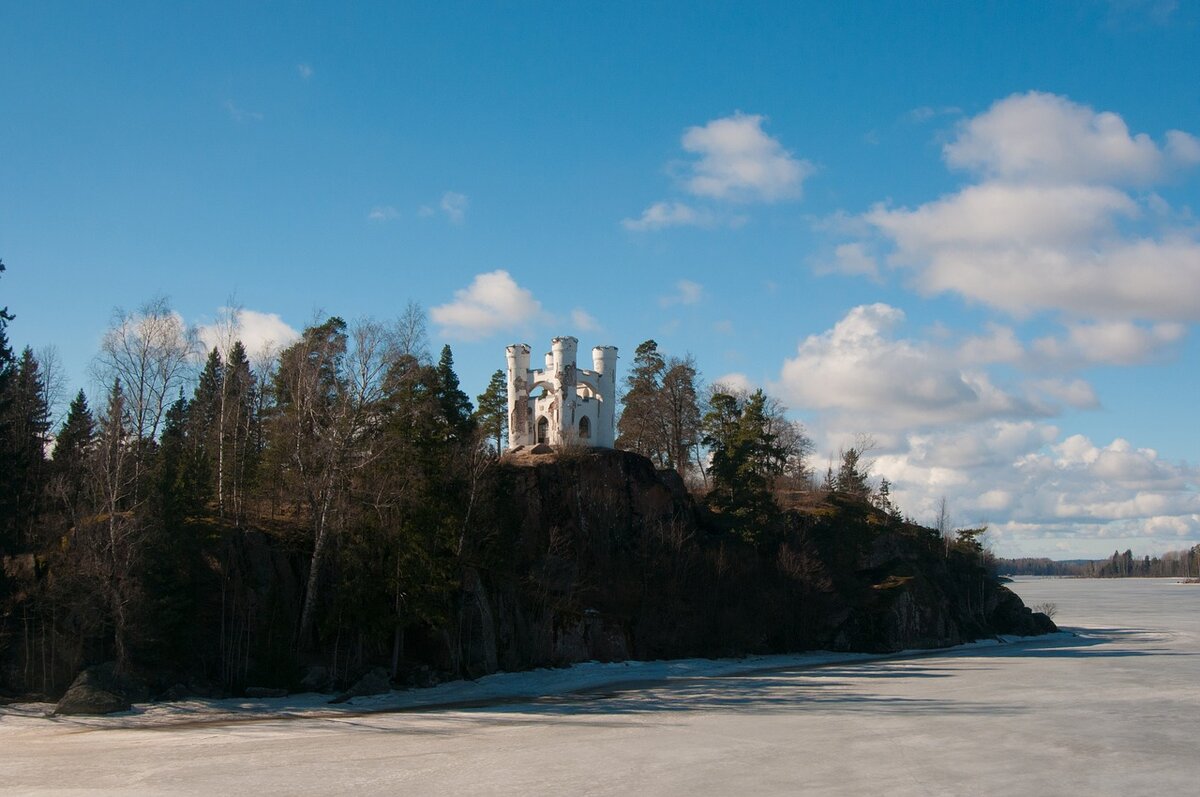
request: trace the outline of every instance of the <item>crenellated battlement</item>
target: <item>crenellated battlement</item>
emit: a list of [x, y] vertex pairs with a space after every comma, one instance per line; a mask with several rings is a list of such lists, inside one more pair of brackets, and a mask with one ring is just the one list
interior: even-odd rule
[[508, 370], [509, 451], [519, 446], [576, 444], [612, 448], [615, 440], [615, 412], [617, 347], [599, 345], [592, 350], [592, 369], [580, 369], [577, 365], [578, 340], [572, 336], [553, 337], [550, 351], [545, 354], [543, 369], [530, 368], [531, 350], [529, 344], [519, 343], [506, 347]]

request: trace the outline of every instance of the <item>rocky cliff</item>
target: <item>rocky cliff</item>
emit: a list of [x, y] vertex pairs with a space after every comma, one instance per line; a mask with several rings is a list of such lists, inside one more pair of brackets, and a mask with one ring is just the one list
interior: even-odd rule
[[673, 471], [657, 472], [647, 459], [621, 451], [588, 450], [563, 454], [524, 454], [504, 459], [496, 470], [471, 561], [465, 570], [458, 622], [460, 667], [470, 673], [599, 659], [720, 656], [820, 648], [873, 651], [945, 646], [996, 634], [1035, 634], [1055, 630], [1048, 618], [1033, 614], [974, 557], [946, 547], [931, 530], [900, 522], [858, 500], [834, 494], [814, 504], [784, 512], [778, 529], [753, 545], [722, 531], [720, 521], [696, 505]]
[[[419, 686], [438, 679], [583, 661], [734, 655], [819, 649], [882, 651], [945, 646], [997, 634], [1035, 634], [1055, 630], [1048, 617], [1031, 612], [990, 574], [978, 554], [945, 546], [935, 532], [895, 519], [860, 500], [839, 494], [801, 496], [750, 543], [695, 501], [674, 471], [659, 472], [642, 456], [611, 449], [508, 455], [485, 470], [475, 487], [470, 521], [426, 568], [438, 578], [429, 584], [387, 580], [404, 574], [384, 562], [381, 547], [398, 538], [365, 538], [348, 528], [319, 577], [322, 598], [317, 638], [305, 646], [295, 640], [312, 540], [300, 525], [258, 529], [227, 528], [201, 518], [177, 532], [202, 535], [202, 558], [188, 583], [186, 622], [169, 650], [149, 635], [131, 657], [151, 695], [209, 695], [251, 687], [309, 689], [315, 672], [324, 688], [345, 688], [374, 667], [395, 668], [400, 682]], [[70, 561], [63, 552], [6, 559], [0, 584], [0, 693], [59, 696], [82, 670], [110, 659], [114, 651], [104, 636], [79, 636], [94, 600], [72, 586]], [[426, 608], [421, 616], [395, 614], [400, 589], [410, 603], [421, 589]]]

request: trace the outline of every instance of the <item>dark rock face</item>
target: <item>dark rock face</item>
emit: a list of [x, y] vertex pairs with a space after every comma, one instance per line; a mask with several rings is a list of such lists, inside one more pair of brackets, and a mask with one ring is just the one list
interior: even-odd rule
[[730, 536], [694, 505], [677, 474], [657, 472], [647, 459], [622, 451], [586, 450], [539, 457], [515, 456], [500, 465], [479, 537], [489, 542], [479, 553], [480, 566], [467, 573], [458, 617], [460, 668], [471, 675], [580, 661], [736, 655], [824, 648], [877, 652], [946, 646], [997, 634], [1035, 634], [1055, 630], [1047, 617], [1033, 614], [965, 553], [949, 553], [930, 531], [896, 521], [855, 499], [835, 495], [816, 508], [788, 514], [787, 523], [769, 542], [752, 545]]
[[147, 700], [148, 696], [145, 685], [129, 675], [118, 671], [114, 663], [106, 663], [83, 670], [59, 701], [53, 713], [57, 715], [100, 715], [129, 710], [132, 703]]

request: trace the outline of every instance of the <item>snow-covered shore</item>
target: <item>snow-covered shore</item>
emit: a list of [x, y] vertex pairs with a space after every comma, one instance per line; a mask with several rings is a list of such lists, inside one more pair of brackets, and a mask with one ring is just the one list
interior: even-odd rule
[[1029, 603], [1057, 603], [1057, 621], [1076, 633], [885, 657], [832, 654], [616, 664], [510, 674], [328, 705], [326, 696], [158, 704], [107, 718], [45, 718], [46, 705], [9, 706], [0, 715], [0, 792], [16, 794], [555, 794], [714, 794], [1065, 795], [1194, 794], [1200, 775], [1194, 740], [1200, 737], [1200, 624], [1200, 593], [1165, 581], [1017, 580], [1013, 587]]
[[132, 710], [104, 716], [52, 717], [54, 703], [18, 703], [0, 708], [0, 741], [7, 730], [28, 726], [26, 721], [49, 720], [58, 725], [99, 730], [149, 728], [284, 719], [329, 718], [401, 711], [476, 708], [596, 691], [622, 691], [655, 685], [669, 685], [685, 679], [730, 677], [781, 670], [793, 670], [841, 664], [855, 664], [869, 661], [934, 655], [1004, 644], [1049, 644], [1069, 631], [1040, 637], [1000, 637], [939, 650], [916, 650], [885, 654], [838, 653], [824, 651], [721, 659], [690, 659], [659, 661], [587, 662], [566, 667], [511, 673], [498, 673], [477, 679], [447, 682], [428, 688], [391, 691], [385, 694], [357, 697], [341, 704], [331, 704], [329, 694], [308, 693], [276, 698], [197, 699], [134, 705]]

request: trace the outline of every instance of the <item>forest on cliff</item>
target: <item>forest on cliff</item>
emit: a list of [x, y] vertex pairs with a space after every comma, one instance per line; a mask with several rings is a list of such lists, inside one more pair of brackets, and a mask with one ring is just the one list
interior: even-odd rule
[[208, 351], [163, 299], [116, 314], [94, 361], [99, 396], [76, 392], [60, 423], [52, 419], [63, 392], [53, 358], [10, 349], [7, 307], [0, 320], [0, 692], [58, 695], [83, 667], [109, 661], [166, 686], [186, 683], [197, 693], [225, 693], [253, 684], [295, 685], [307, 668], [320, 667], [339, 683], [381, 664], [401, 683], [592, 658], [733, 654], [824, 645], [858, 649], [947, 644], [1000, 630], [1033, 629], [1015, 597], [1000, 592], [976, 529], [948, 537], [905, 520], [889, 498], [887, 481], [869, 482], [866, 443], [843, 450], [839, 468], [813, 475], [805, 431], [766, 393], [703, 387], [692, 359], [663, 357], [652, 340], [639, 346], [627, 376], [617, 453], [575, 450], [501, 457], [505, 428], [505, 379], [499, 371], [474, 405], [460, 387], [449, 345], [431, 357], [422, 310], [413, 304], [393, 323], [327, 318], [309, 326], [291, 346], [252, 357], [235, 337], [235, 310]]

